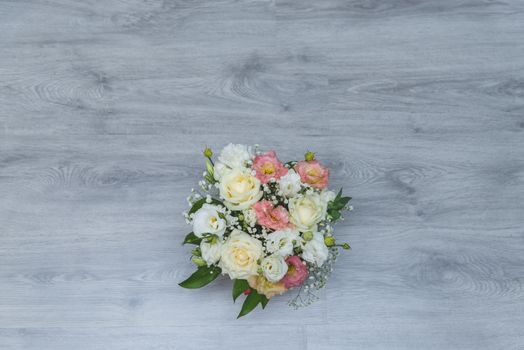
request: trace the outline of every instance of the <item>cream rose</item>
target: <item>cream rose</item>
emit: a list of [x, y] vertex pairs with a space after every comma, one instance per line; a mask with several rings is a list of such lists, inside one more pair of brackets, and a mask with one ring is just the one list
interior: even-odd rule
[[289, 199], [289, 205], [290, 222], [295, 225], [296, 229], [302, 232], [307, 231], [316, 231], [317, 225], [315, 225], [325, 217], [327, 208], [324, 200], [318, 193], [315, 192], [297, 197]]
[[233, 230], [229, 237], [221, 247], [219, 267], [220, 266], [223, 274], [228, 274], [231, 279], [246, 279], [253, 275], [257, 275], [258, 265], [258, 261], [263, 255], [263, 249], [261, 241], [252, 237], [246, 233], [239, 230]]
[[277, 254], [273, 254], [262, 259], [261, 266], [263, 274], [267, 280], [274, 283], [280, 281], [288, 271], [288, 266], [284, 258]]
[[238, 169], [233, 169], [222, 176], [221, 177], [219, 187], [221, 196], [225, 201], [225, 205], [231, 210], [243, 210], [248, 208], [262, 197], [263, 193], [260, 189], [260, 181], [249, 173]]
[[205, 234], [214, 234], [218, 236], [218, 237], [222, 237], [225, 231], [226, 225], [226, 221], [219, 216], [219, 210], [220, 208], [214, 205], [204, 204], [199, 210], [194, 213], [193, 220], [193, 232], [197, 237], [201, 237]]

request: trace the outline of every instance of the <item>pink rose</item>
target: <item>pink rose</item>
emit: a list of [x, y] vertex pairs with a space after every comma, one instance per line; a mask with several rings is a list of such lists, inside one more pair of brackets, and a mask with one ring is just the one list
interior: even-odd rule
[[257, 222], [261, 225], [274, 230], [278, 230], [289, 227], [289, 216], [287, 210], [283, 206], [279, 206], [275, 207], [270, 201], [266, 200], [262, 200], [254, 204], [252, 207], [255, 211], [257, 219]]
[[319, 162], [315, 160], [309, 161], [302, 161], [298, 162], [295, 166], [295, 170], [299, 175], [303, 183], [306, 183], [315, 188], [322, 189], [328, 186], [329, 169], [322, 166]]
[[308, 272], [306, 267], [302, 260], [297, 256], [291, 256], [286, 259], [286, 263], [288, 264], [288, 271], [281, 281], [286, 288], [290, 288], [295, 287], [302, 285], [308, 276]]
[[256, 172], [256, 176], [261, 182], [261, 183], [265, 184], [271, 179], [278, 179], [283, 176], [287, 174], [288, 170], [278, 159], [276, 155], [275, 151], [269, 151], [265, 153], [256, 156], [253, 162], [253, 168]]

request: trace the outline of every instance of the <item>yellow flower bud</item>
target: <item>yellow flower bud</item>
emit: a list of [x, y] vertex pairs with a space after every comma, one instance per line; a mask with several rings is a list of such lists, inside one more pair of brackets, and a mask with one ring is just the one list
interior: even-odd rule
[[306, 161], [310, 161], [314, 160], [315, 154], [313, 152], [309, 151], [305, 153], [305, 159]]
[[324, 242], [327, 247], [330, 247], [334, 246], [336, 242], [334, 238], [330, 236], [324, 238]]
[[302, 234], [302, 238], [306, 241], [311, 241], [309, 240], [313, 239], [313, 232], [309, 231], [307, 231]]
[[213, 154], [212, 150], [208, 147], [207, 146], [203, 152], [203, 155], [208, 158], [210, 158], [214, 155]]

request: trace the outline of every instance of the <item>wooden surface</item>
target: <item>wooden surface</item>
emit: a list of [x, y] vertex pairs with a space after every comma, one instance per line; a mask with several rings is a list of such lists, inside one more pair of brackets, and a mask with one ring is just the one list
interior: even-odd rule
[[[107, 349], [524, 349], [524, 2], [479, 0], [408, 0], [138, 1], [0, 0], [0, 349], [102, 350]], [[193, 270], [181, 240], [188, 230], [181, 216], [190, 187], [195, 187], [203, 168], [200, 152], [205, 144], [218, 149], [230, 141], [274, 147], [285, 160], [300, 157], [307, 148], [315, 151], [320, 159], [333, 168], [331, 183], [354, 197], [355, 212], [338, 227], [337, 235], [350, 242], [354, 250], [342, 255], [328, 286], [315, 305], [295, 312], [286, 306], [287, 296], [272, 300], [267, 309], [236, 321], [239, 306], [231, 303], [229, 280], [219, 280], [214, 286], [197, 291], [183, 290], [176, 285]]]

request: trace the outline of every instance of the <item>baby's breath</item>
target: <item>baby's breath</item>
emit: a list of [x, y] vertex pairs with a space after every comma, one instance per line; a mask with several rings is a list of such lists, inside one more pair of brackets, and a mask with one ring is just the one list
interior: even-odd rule
[[321, 267], [308, 263], [307, 265], [309, 276], [304, 283], [298, 290], [297, 295], [291, 300], [288, 303], [290, 307], [297, 309], [301, 307], [307, 306], [319, 299], [315, 293], [317, 292], [325, 286], [332, 271], [333, 271], [333, 267], [339, 254], [338, 248], [331, 248], [329, 251], [329, 256], [325, 263]]

